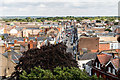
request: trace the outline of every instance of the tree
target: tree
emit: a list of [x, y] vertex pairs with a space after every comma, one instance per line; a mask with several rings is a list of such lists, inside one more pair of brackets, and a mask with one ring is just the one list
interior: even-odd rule
[[54, 78], [53, 74], [50, 70], [46, 70], [42, 69], [39, 67], [35, 67], [33, 70], [32, 68], [30, 73], [28, 73], [25, 71], [22, 72], [22, 75], [21, 73], [19, 79], [22, 80], [42, 80], [46, 79], [53, 80]]
[[114, 25], [118, 25], [119, 23], [120, 22], [115, 22]]
[[4, 36], [1, 36], [1, 39], [4, 40]]
[[100, 20], [96, 20], [96, 23], [101, 23], [101, 21]]
[[41, 49], [31, 49], [23, 53], [23, 55], [19, 60], [19, 64], [15, 67], [15, 71], [12, 75], [11, 77], [19, 77], [19, 73], [20, 75], [24, 69], [27, 73], [30, 73], [32, 68], [40, 66], [43, 69], [48, 69], [52, 71], [55, 70], [53, 69], [59, 66], [62, 67], [78, 67], [77, 65], [77, 61], [74, 60], [72, 55], [71, 53], [67, 53], [66, 51], [66, 47], [67, 48], [65, 44], [61, 43], [54, 45], [50, 45], [41, 47]]
[[19, 79], [22, 80], [102, 80], [102, 78], [97, 78], [97, 76], [91, 76], [93, 77], [88, 76], [85, 72], [80, 70], [79, 68], [73, 67], [70, 68], [66, 67], [62, 67], [64, 68], [58, 67], [54, 68], [54, 70], [52, 73], [50, 70], [46, 70], [42, 69], [39, 67], [35, 67], [33, 70], [32, 68], [30, 73], [28, 73], [24, 71], [20, 75]]
[[112, 30], [108, 29], [104, 30], [107, 31], [112, 32]]
[[31, 17], [28, 17], [26, 18], [27, 22], [31, 22], [32, 18], [31, 20]]

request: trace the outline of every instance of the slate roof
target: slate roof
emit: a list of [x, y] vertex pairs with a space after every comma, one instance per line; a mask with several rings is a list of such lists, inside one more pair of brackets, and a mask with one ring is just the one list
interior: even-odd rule
[[87, 53], [83, 54], [80, 58], [80, 60], [85, 60], [96, 59], [97, 53]]
[[21, 30], [25, 27], [16, 27], [15, 29], [18, 31], [23, 31]]
[[[17, 41], [24, 41], [24, 38], [22, 37], [12, 37], [8, 39], [12, 42], [10, 43], [14, 43], [15, 38]], [[40, 41], [44, 39], [45, 38], [47, 37], [38, 37], [37, 36], [37, 40]], [[29, 37], [29, 41], [31, 38], [34, 42], [35, 41], [35, 37]], [[49, 37], [48, 37], [46, 38], [50, 41], [53, 39]]]
[[13, 43], [15, 39], [18, 41], [23, 41], [25, 39], [22, 37], [10, 37], [6, 40], [9, 41], [11, 41]]
[[112, 32], [108, 33], [96, 33], [96, 35], [107, 36], [115, 36], [116, 34]]
[[39, 27], [28, 27], [25, 29], [39, 29]]
[[92, 66], [92, 61], [90, 61], [86, 63], [88, 66]]
[[[22, 55], [22, 53], [18, 53], [13, 50], [12, 49], [10, 53], [11, 55], [11, 59], [14, 63], [18, 63], [19, 61], [19, 59]], [[8, 52], [6, 52], [1, 55], [5, 56], [7, 59], [8, 57]]]
[[[37, 37], [37, 40], [40, 41], [44, 39], [46, 37]], [[34, 42], [35, 41], [35, 37], [29, 37], [29, 41], [31, 38]]]

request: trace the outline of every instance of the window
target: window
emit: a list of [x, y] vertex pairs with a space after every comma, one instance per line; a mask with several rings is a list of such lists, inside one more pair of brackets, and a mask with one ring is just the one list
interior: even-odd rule
[[112, 73], [115, 75], [115, 69], [113, 69]]
[[113, 49], [113, 44], [111, 44], [111, 49]]
[[99, 64], [99, 70], [100, 68], [100, 62]]
[[101, 75], [98, 76], [101, 78]]
[[85, 64], [82, 64], [82, 68], [86, 69], [85, 68]]
[[94, 75], [97, 75], [95, 72]]
[[111, 67], [108, 67], [108, 72], [111, 73]]
[[96, 63], [96, 69], [97, 67], [97, 61]]

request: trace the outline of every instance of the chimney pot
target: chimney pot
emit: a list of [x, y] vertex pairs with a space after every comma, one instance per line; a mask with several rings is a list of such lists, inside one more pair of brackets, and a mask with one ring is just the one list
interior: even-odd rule
[[33, 40], [30, 40], [30, 49], [34, 48], [33, 47]]
[[14, 40], [14, 44], [18, 43], [17, 42], [17, 40]]
[[24, 43], [26, 39], [24, 37]]

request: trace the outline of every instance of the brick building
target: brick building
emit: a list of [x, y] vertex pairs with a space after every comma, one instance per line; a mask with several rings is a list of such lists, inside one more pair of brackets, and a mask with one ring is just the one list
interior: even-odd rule
[[[79, 39], [78, 46], [78, 52], [81, 52], [83, 48], [84, 50], [86, 47], [87, 51], [91, 51], [96, 52], [99, 50], [99, 38], [97, 37], [82, 37]], [[79, 53], [82, 54], [84, 53]]]

